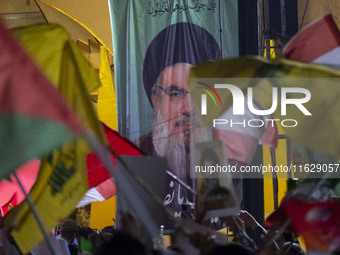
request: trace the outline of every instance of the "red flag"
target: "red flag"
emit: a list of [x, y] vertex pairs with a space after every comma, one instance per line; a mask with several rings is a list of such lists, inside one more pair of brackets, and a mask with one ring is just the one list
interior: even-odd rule
[[[95, 153], [90, 153], [87, 157], [87, 170], [89, 190], [84, 198], [78, 206], [79, 207], [95, 201], [102, 201], [108, 199], [116, 194], [116, 188], [114, 180], [101, 162], [97, 157]], [[117, 132], [103, 124], [104, 129], [108, 143], [111, 149], [119, 155], [146, 155], [140, 149], [127, 139], [123, 137]], [[3, 209], [5, 215], [10, 202], [12, 206], [16, 206], [24, 200], [24, 195], [13, 176], [11, 182], [5, 180], [0, 183], [0, 192], [1, 196], [0, 201], [0, 205]], [[33, 160], [17, 170], [17, 174], [25, 188], [26, 192], [29, 192], [35, 181], [38, 173], [40, 162], [39, 160]], [[116, 164], [116, 157], [111, 153], [111, 158], [114, 165]]]
[[294, 200], [288, 200], [283, 204], [285, 212], [291, 220], [291, 225], [296, 231], [298, 233], [302, 235], [305, 241], [306, 247], [308, 251], [317, 251], [330, 252], [340, 249], [340, 203], [331, 201], [323, 202], [305, 202]]
[[[145, 153], [143, 152], [130, 141], [122, 136], [117, 132], [113, 130], [104, 124], [103, 125], [104, 130], [110, 149], [119, 155], [145, 155]], [[97, 157], [95, 153], [90, 153], [87, 157], [86, 162], [87, 160], [87, 170], [89, 187], [91, 188], [96, 186], [107, 179], [111, 176], [108, 171], [105, 167], [100, 161]], [[111, 159], [114, 166], [116, 163], [116, 157], [111, 152]]]
[[[0, 182], [0, 205], [3, 209], [4, 214], [7, 214], [9, 202], [13, 207], [15, 206], [25, 199], [25, 197], [16, 179], [11, 175], [11, 181], [4, 180]], [[26, 192], [29, 192], [34, 183], [35, 183], [39, 168], [40, 164], [40, 160], [34, 159], [27, 163], [16, 171], [16, 173], [22, 184]]]
[[285, 58], [302, 62], [310, 62], [326, 64], [331, 64], [340, 65], [340, 33], [338, 28], [330, 13], [307, 26], [294, 36], [285, 47], [283, 51]]
[[[80, 207], [95, 201], [102, 201], [116, 195], [116, 188], [113, 177], [110, 178], [110, 174], [106, 168], [97, 157], [95, 153], [90, 153], [87, 157], [87, 170], [89, 189], [83, 199], [78, 203], [77, 207]], [[127, 139], [123, 137], [117, 132], [113, 130], [104, 124], [103, 125], [104, 130], [110, 149], [118, 155], [145, 155], [145, 153], [135, 146], [132, 142]], [[110, 153], [112, 164], [115, 165], [116, 163], [116, 158], [113, 153]]]
[[116, 195], [116, 187], [113, 176], [112, 178], [107, 179], [95, 187], [91, 188], [87, 191], [85, 195], [82, 199], [77, 205], [77, 208], [81, 207], [96, 201], [103, 201], [110, 198], [115, 195]]

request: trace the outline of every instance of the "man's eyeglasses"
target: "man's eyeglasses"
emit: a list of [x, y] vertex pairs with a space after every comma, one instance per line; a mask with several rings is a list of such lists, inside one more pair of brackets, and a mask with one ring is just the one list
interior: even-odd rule
[[158, 85], [158, 88], [162, 90], [163, 92], [169, 96], [171, 100], [178, 101], [183, 100], [186, 96], [187, 93], [191, 93], [186, 90], [187, 89], [176, 87], [178, 86], [173, 85], [165, 89], [162, 87]]

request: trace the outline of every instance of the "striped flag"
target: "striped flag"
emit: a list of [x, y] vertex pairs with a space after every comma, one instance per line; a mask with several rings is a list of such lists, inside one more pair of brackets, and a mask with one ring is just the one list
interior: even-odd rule
[[102, 182], [96, 186], [88, 190], [85, 195], [82, 199], [77, 205], [76, 208], [81, 207], [96, 201], [103, 201], [112, 197], [116, 195], [116, 186], [114, 182], [114, 178], [112, 177], [111, 177]]
[[0, 128], [0, 178], [8, 177], [10, 173], [29, 160], [35, 158], [39, 158], [66, 142], [71, 140], [75, 134], [79, 134], [85, 131], [81, 123], [62, 98], [60, 94], [52, 84], [41, 72], [15, 38], [10, 31], [6, 29], [1, 20], [0, 22]]
[[[16, 30], [17, 36], [47, 75], [72, 108], [101, 142], [104, 142], [104, 135], [89, 96], [89, 90], [98, 87], [100, 81], [95, 71], [81, 53], [63, 28], [57, 25], [42, 24], [23, 28]], [[32, 199], [35, 204], [41, 220], [46, 229], [52, 229], [63, 218], [67, 217], [72, 211], [88, 189], [86, 170], [86, 156], [90, 150], [84, 139], [76, 139], [70, 143], [64, 144], [44, 158], [41, 163], [37, 180], [30, 193]], [[12, 213], [6, 215], [3, 226], [7, 229], [12, 229], [11, 234], [23, 253], [28, 253], [34, 245], [44, 239], [25, 201], [12, 209]], [[60, 138], [55, 134], [50, 134], [55, 140]], [[13, 222], [20, 222], [13, 228]], [[39, 104], [40, 110], [44, 106]]]
[[285, 58], [302, 62], [311, 62], [323, 64], [336, 65], [340, 65], [340, 33], [338, 28], [331, 14], [328, 14], [310, 24], [303, 29], [290, 40], [283, 50], [284, 56]]
[[[87, 173], [89, 186], [90, 188], [85, 195], [82, 200], [78, 203], [77, 207], [80, 207], [95, 201], [103, 201], [115, 195], [116, 195], [116, 186], [112, 177], [110, 179], [110, 174], [104, 165], [100, 161], [95, 153], [91, 153], [87, 155]], [[119, 155], [129, 155], [133, 156], [144, 155], [146, 154], [143, 152], [130, 141], [122, 136], [117, 132], [113, 130], [104, 124], [103, 125], [104, 130], [108, 144], [108, 145], [112, 151]], [[117, 161], [116, 156], [111, 153], [110, 156], [111, 156], [112, 164], [116, 165]]]
[[[145, 153], [143, 152], [130, 141], [124, 137], [119, 134], [118, 132], [113, 130], [109, 127], [104, 124], [102, 124], [105, 134], [109, 148], [114, 152], [119, 155], [129, 155], [133, 156], [144, 155]], [[110, 177], [109, 172], [99, 159], [95, 153], [91, 153], [87, 155], [87, 172], [89, 183], [89, 187], [94, 187], [96, 186]], [[117, 158], [111, 152], [111, 158], [113, 165], [116, 165]]]

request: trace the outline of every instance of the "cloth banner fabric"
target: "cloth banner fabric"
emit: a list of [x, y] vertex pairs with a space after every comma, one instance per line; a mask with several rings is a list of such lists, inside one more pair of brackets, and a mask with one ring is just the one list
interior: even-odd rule
[[[109, 4], [113, 37], [116, 91], [117, 95], [118, 129], [121, 134], [133, 141], [148, 155], [165, 157], [167, 161], [167, 169], [171, 171], [183, 181], [193, 187], [195, 182], [189, 178], [189, 163], [190, 133], [194, 132], [190, 125], [190, 114], [189, 69], [196, 64], [223, 58], [238, 56], [238, 1], [234, 0], [227, 1], [207, 0], [174, 0], [128, 1], [110, 0]], [[169, 179], [166, 186], [168, 190], [164, 203], [173, 209], [176, 217], [181, 217], [181, 204], [189, 204], [193, 201], [191, 195], [177, 183]], [[210, 139], [201, 139], [197, 142], [206, 141]], [[207, 137], [198, 135], [197, 137]]]
[[[184, 56], [176, 56], [177, 52], [187, 57], [187, 61], [198, 62], [213, 60], [207, 57], [209, 53], [203, 56], [198, 53], [205, 46], [210, 47], [206, 32], [215, 39], [220, 51], [214, 58], [221, 58], [238, 56], [238, 10], [237, 1], [219, 1], [197, 0], [193, 1], [183, 0], [177, 0], [173, 1], [165, 0], [139, 1], [127, 0], [129, 1], [109, 0], [113, 38], [115, 74], [117, 98], [119, 131], [122, 135], [134, 140], [150, 130], [153, 112], [150, 102], [151, 84], [146, 84], [145, 80], [155, 78], [146, 76], [145, 65], [153, 65], [149, 72], [155, 71], [155, 74], [160, 72], [158, 69], [177, 62], [184, 62]], [[145, 62], [146, 54], [150, 45], [154, 39], [162, 30], [165, 37], [162, 44], [154, 45], [152, 56], [148, 63]], [[191, 48], [181, 45], [173, 44], [180, 32], [187, 34], [186, 42]], [[166, 27], [183, 22], [189, 24], [184, 30], [176, 29], [169, 31], [163, 31]], [[151, 64], [152, 58], [159, 58]], [[147, 91], [143, 89], [148, 86]]]

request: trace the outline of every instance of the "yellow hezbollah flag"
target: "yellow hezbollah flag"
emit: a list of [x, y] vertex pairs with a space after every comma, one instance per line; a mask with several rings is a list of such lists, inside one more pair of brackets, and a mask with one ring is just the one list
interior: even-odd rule
[[116, 97], [115, 88], [112, 77], [111, 72], [111, 68], [108, 60], [107, 53], [107, 48], [101, 45], [100, 50], [100, 55], [101, 61], [99, 69], [99, 76], [101, 85], [100, 85], [98, 93], [98, 104], [97, 108], [98, 118], [104, 123], [112, 129], [117, 131], [118, 125], [117, 118], [117, 114]]
[[[47, 231], [56, 226], [60, 220], [66, 217], [72, 212], [87, 190], [87, 179], [85, 158], [89, 150], [87, 145], [83, 140], [79, 139], [69, 144], [66, 144], [42, 161], [38, 177], [36, 182], [30, 193], [39, 215]], [[58, 55], [60, 67], [51, 65], [58, 73], [58, 77], [54, 74], [49, 78], [54, 81], [59, 90], [79, 117], [97, 136], [101, 141], [105, 140], [91, 102], [88, 89], [92, 89], [97, 87], [99, 82], [94, 69], [89, 65], [84, 57], [80, 55], [75, 46], [69, 40], [65, 40], [60, 52], [56, 52], [53, 42], [48, 48], [41, 47], [48, 52], [45, 54], [54, 57], [48, 53], [51, 51]], [[38, 243], [43, 239], [43, 237], [33, 216], [28, 207], [27, 203], [23, 203], [13, 209], [11, 213], [5, 219], [5, 227], [8, 229], [13, 228], [11, 233], [22, 252], [27, 253]], [[35, 49], [38, 53], [35, 57], [42, 63], [43, 54], [40, 54], [39, 50]], [[41, 38], [32, 36], [33, 46]], [[26, 40], [27, 46], [31, 48], [30, 40]], [[43, 30], [49, 32], [44, 24]], [[33, 34], [40, 30], [38, 26], [36, 29]], [[60, 33], [60, 26], [56, 31]], [[52, 30], [57, 28], [53, 25]]]
[[[191, 82], [196, 81], [192, 78], [220, 78], [218, 83], [222, 84], [230, 78], [248, 78], [247, 81], [238, 86], [242, 91], [244, 95], [246, 95], [248, 87], [253, 86], [253, 99], [261, 105], [263, 109], [270, 109], [272, 105], [273, 87], [278, 88], [278, 102], [276, 111], [273, 114], [276, 119], [284, 119], [295, 120], [298, 124], [294, 127], [284, 127], [285, 134], [295, 142], [297, 142], [313, 150], [323, 153], [332, 155], [338, 158], [340, 157], [340, 134], [338, 131], [340, 124], [339, 112], [340, 106], [340, 101], [338, 100], [340, 93], [340, 88], [339, 84], [340, 72], [334, 69], [313, 64], [303, 63], [282, 59], [270, 60], [259, 57], [243, 57], [237, 58], [221, 60], [198, 65], [191, 69]], [[288, 105], [286, 114], [281, 113], [280, 94], [283, 88], [302, 88], [309, 91], [311, 96], [303, 105], [312, 115], [307, 116], [293, 104]], [[209, 111], [207, 115], [202, 115], [202, 124], [209, 125], [231, 106], [233, 99], [231, 92], [227, 89], [225, 89], [219, 93], [224, 106], [214, 107], [212, 100], [207, 100], [207, 109], [214, 109]], [[288, 92], [289, 99], [298, 99], [305, 96], [302, 93]], [[196, 102], [200, 102], [201, 99], [199, 93], [192, 93]], [[256, 81], [249, 85], [249, 77]]]

